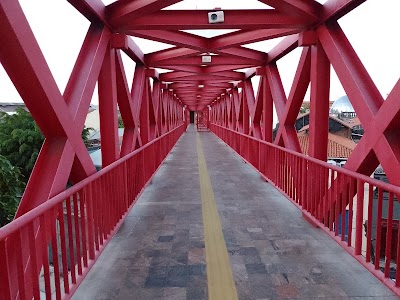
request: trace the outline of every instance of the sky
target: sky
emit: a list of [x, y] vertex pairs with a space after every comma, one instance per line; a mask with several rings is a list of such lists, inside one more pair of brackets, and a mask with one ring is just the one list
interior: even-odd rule
[[[369, 0], [339, 20], [340, 24], [384, 98], [388, 95], [400, 76], [400, 19], [398, 15], [400, 4], [400, 0]], [[21, 5], [61, 92], [63, 93], [89, 25], [88, 21], [65, 0], [20, 0]], [[212, 9], [219, 6], [223, 9], [266, 8], [265, 5], [255, 0], [238, 1], [226, 0], [185, 0], [168, 8], [169, 9]], [[277, 62], [286, 93], [289, 94], [294, 75], [300, 55], [301, 47]], [[23, 102], [3, 69], [0, 65], [0, 102]], [[334, 100], [344, 95], [345, 93], [332, 67], [331, 76], [330, 100]], [[164, 44], [133, 38], [145, 54], [146, 53], [171, 47]], [[269, 41], [245, 45], [250, 48], [266, 52], [278, 43], [280, 38]], [[131, 84], [135, 64], [124, 55], [123, 58], [128, 80]], [[92, 103], [98, 104], [97, 91], [95, 90]], [[253, 78], [255, 88], [258, 84], [257, 78]], [[103, 0], [104, 4], [109, 4], [112, 0]], [[203, 35], [209, 36], [210, 32], [204, 31]], [[325, 0], [319, 0], [323, 4]]]

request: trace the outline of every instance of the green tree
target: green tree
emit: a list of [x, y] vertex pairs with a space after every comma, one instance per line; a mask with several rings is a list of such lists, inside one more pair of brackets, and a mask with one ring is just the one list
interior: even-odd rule
[[18, 167], [24, 177], [24, 181], [28, 179], [35, 163], [44, 139], [43, 135], [33, 119], [30, 113], [19, 107], [14, 115], [2, 114], [0, 122], [0, 154], [7, 158], [13, 166]]
[[299, 114], [303, 114], [307, 112], [307, 109], [306, 108], [302, 106], [301, 108], [300, 106], [300, 109]]
[[14, 217], [17, 208], [19, 204], [19, 196], [23, 192], [24, 184], [20, 180], [21, 175], [20, 171], [17, 167], [13, 167], [9, 161], [5, 157], [0, 155], [0, 227], [10, 222]]
[[121, 116], [119, 114], [118, 119], [118, 128], [124, 128], [124, 124]]
[[[29, 178], [41, 148], [44, 141], [44, 137], [30, 113], [19, 107], [14, 115], [9, 115], [4, 113], [0, 114], [0, 155], [2, 155], [8, 159], [12, 165], [17, 167], [20, 169], [23, 176], [23, 180], [26, 182]], [[93, 128], [87, 128], [85, 127], [82, 132], [82, 138], [86, 145], [91, 129]]]
[[87, 144], [88, 146], [88, 143], [91, 132], [92, 131], [95, 129], [91, 127], [88, 127], [84, 126], [84, 128], [82, 132], [82, 138], [86, 146]]

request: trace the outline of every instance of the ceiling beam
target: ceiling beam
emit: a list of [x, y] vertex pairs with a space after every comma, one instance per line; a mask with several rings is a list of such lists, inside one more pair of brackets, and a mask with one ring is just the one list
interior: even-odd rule
[[235, 32], [220, 36], [210, 39], [209, 48], [213, 51], [224, 49], [256, 42], [273, 39], [279, 37], [290, 35], [297, 33], [302, 30], [297, 28], [295, 29], [264, 29], [248, 31], [243, 31]]
[[178, 31], [154, 30], [122, 30], [119, 32], [142, 38], [153, 40], [159, 42], [177, 46], [179, 47], [188, 48], [201, 51], [207, 51], [204, 49], [208, 49], [208, 39], [192, 34], [184, 32]]
[[284, 38], [281, 42], [268, 52], [268, 62], [274, 62], [278, 60], [295, 49], [298, 45], [299, 34], [293, 34], [295, 35], [288, 36]]
[[211, 63], [202, 63], [202, 56], [198, 55], [199, 56], [185, 57], [180, 57], [166, 60], [152, 64], [148, 64], [151, 66], [168, 66], [175, 65], [196, 66], [207, 65], [207, 67], [212, 66], [221, 65], [225, 66], [228, 65], [255, 65], [254, 61], [246, 58], [232, 57], [233, 56], [215, 55], [211, 56]]
[[245, 78], [243, 73], [231, 71], [209, 74], [205, 73], [199, 74], [193, 75], [195, 74], [184, 72], [177, 72], [176, 71], [172, 72], [164, 73], [160, 74], [160, 80], [168, 82], [169, 81], [178, 81], [201, 80], [211, 80], [216, 79], [228, 81], [242, 80]]
[[99, 22], [99, 21], [109, 27], [105, 12], [106, 8], [102, 1], [100, 0], [67, 0], [69, 3], [91, 22]]
[[307, 21], [307, 19], [295, 16], [288, 15], [284, 12], [280, 12], [274, 9], [248, 9], [246, 10], [224, 10], [224, 22], [220, 23], [208, 23], [208, 16], [209, 10], [163, 10], [155, 12], [150, 15], [146, 15], [138, 18], [131, 18], [125, 21], [117, 19], [113, 19], [111, 25], [118, 30], [161, 30], [177, 30], [222, 29], [244, 29], [248, 30], [257, 29], [280, 28], [302, 28]]
[[[145, 0], [125, 1], [116, 1], [106, 7], [106, 13], [109, 18], [111, 24], [114, 20], [118, 20], [118, 22], [127, 22], [131, 19], [154, 13], [166, 7], [182, 1], [183, 0]], [[88, 1], [94, 1], [90, 0]]]
[[125, 35], [121, 34], [113, 34], [111, 41], [111, 44], [113, 48], [120, 49], [124, 51], [131, 59], [137, 63], [145, 64], [144, 58], [144, 54], [142, 51], [133, 40], [129, 37]]
[[323, 6], [322, 19], [323, 23], [329, 20], [337, 20], [363, 3], [367, 1], [365, 0], [328, 0]]
[[187, 48], [183, 48], [175, 47], [174, 48], [166, 49], [151, 53], [145, 55], [145, 61], [147, 65], [156, 65], [156, 63], [169, 59], [174, 59], [189, 56], [200, 53], [198, 52], [200, 51]]
[[261, 64], [265, 63], [267, 59], [268, 55], [264, 52], [246, 48], [238, 46], [239, 47], [235, 47], [223, 49], [217, 51], [218, 53], [227, 54], [233, 56], [251, 59], [256, 61]]
[[259, 1], [272, 7], [273, 7], [279, 11], [281, 11], [291, 15], [304, 17], [312, 21], [317, 21], [323, 8], [322, 4], [318, 3], [317, 1], [311, 0], [257, 0]]

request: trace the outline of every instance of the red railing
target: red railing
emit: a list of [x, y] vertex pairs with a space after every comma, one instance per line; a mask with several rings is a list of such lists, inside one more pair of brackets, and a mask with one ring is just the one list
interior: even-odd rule
[[396, 266], [400, 259], [400, 246], [399, 215], [394, 214], [394, 208], [400, 209], [398, 201], [400, 193], [400, 187], [389, 184], [327, 163], [255, 138], [215, 124], [210, 124], [211, 131], [219, 137], [257, 170], [267, 180], [274, 185], [289, 199], [302, 210], [304, 216], [313, 224], [321, 228], [329, 234], [362, 264], [397, 294], [400, 295], [400, 269]]
[[0, 229], [0, 299], [40, 299], [40, 286], [44, 286], [46, 299], [53, 299], [70, 298], [91, 267], [123, 220], [137, 198], [186, 128], [185, 123], [140, 148], [58, 195]]

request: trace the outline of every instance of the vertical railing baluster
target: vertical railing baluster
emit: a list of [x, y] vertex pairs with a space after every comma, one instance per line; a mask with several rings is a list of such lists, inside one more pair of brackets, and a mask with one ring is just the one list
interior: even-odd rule
[[50, 223], [51, 243], [52, 256], [53, 260], [54, 282], [56, 298], [57, 300], [61, 300], [61, 288], [60, 275], [60, 271], [59, 267], [60, 267], [58, 254], [57, 231], [57, 217], [58, 211], [56, 208], [50, 210], [50, 220], [49, 218]]
[[47, 218], [46, 213], [40, 216], [40, 222], [41, 250], [43, 267], [44, 273], [45, 293], [46, 299], [51, 299], [51, 295], [50, 274], [49, 266], [48, 251], [48, 245], [47, 240], [48, 242], [47, 223]]
[[380, 261], [381, 241], [382, 219], [382, 212], [383, 196], [383, 192], [382, 188], [378, 188], [378, 200], [377, 219], [376, 239], [376, 245], [375, 250], [376, 248], [375, 255], [375, 269], [379, 269], [380, 265]]
[[78, 200], [78, 196], [76, 192], [73, 196], [73, 215], [75, 234], [76, 255], [77, 264], [78, 268], [78, 274], [82, 276], [82, 270], [81, 249], [81, 241], [79, 223]]
[[[35, 222], [31, 221], [28, 225], [27, 223], [27, 229], [29, 241], [30, 262], [30, 266], [31, 270], [30, 278], [32, 285], [33, 298], [36, 300], [40, 300], [39, 272], [38, 274], [38, 259], [37, 255], [38, 253], [38, 249], [36, 244], [37, 242], [35, 237], [35, 233], [36, 229]], [[4, 279], [1, 279], [1, 275], [0, 277], [0, 282], [3, 282]], [[0, 257], [4, 257], [3, 256], [0, 251]], [[0, 299], [2, 299], [1, 296]]]
[[65, 231], [63, 202], [62, 202], [57, 206], [58, 210], [58, 215], [60, 232], [59, 237], [60, 235], [61, 255], [62, 269], [63, 277], [64, 291], [65, 293], [69, 293], [69, 279], [68, 272], [67, 255], [66, 238]]
[[[0, 299], [9, 300], [13, 299], [12, 298], [11, 293], [11, 286], [9, 270], [9, 263], [8, 259], [9, 257], [6, 245], [6, 240], [0, 240], [0, 259], [1, 263], [0, 272], [0, 286], [1, 284], [0, 293]], [[35, 300], [39, 299], [35, 298]]]
[[364, 182], [361, 180], [357, 180], [357, 192], [356, 213], [356, 230], [355, 235], [356, 233], [355, 240], [355, 255], [361, 255], [362, 241], [363, 219], [364, 196]]
[[392, 248], [392, 242], [393, 220], [394, 200], [394, 196], [392, 192], [389, 192], [388, 202], [388, 210], [387, 223], [386, 236], [385, 263], [384, 274], [387, 279], [390, 275], [390, 265], [392, 254], [391, 252]]
[[368, 216], [366, 232], [367, 236], [366, 255], [366, 262], [370, 262], [371, 260], [371, 246], [372, 240], [371, 242], [372, 236], [372, 219], [373, 203], [374, 199], [373, 198], [373, 185], [369, 183], [368, 196]]

